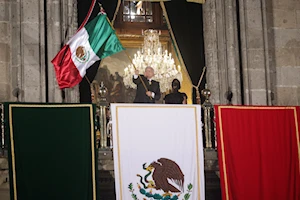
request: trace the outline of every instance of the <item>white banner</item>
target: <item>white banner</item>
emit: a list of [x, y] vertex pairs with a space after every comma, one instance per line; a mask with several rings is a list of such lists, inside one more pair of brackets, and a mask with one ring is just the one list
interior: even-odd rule
[[147, 104], [111, 104], [113, 127], [113, 144], [116, 192], [117, 200], [201, 200], [205, 200], [203, 147], [201, 125], [201, 111], [199, 105], [169, 105]]

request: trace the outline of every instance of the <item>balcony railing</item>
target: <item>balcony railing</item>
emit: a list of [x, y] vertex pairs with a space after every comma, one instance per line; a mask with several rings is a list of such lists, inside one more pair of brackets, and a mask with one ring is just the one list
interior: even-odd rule
[[[205, 98], [204, 102], [201, 106], [203, 110], [202, 123], [203, 121], [203, 137], [205, 140], [204, 148], [205, 166], [206, 170], [211, 170], [215, 171], [218, 170], [217, 163], [217, 155], [216, 150], [217, 146], [216, 139], [216, 135], [214, 117], [214, 108], [212, 104], [209, 99], [211, 94], [210, 90], [208, 89], [206, 85], [204, 90], [201, 91], [202, 96]], [[98, 129], [100, 133], [97, 138], [98, 139], [97, 143], [100, 151], [104, 151], [113, 148], [112, 139], [112, 125], [108, 102], [106, 101], [107, 89], [102, 82], [99, 91], [92, 91], [97, 100], [97, 114], [98, 122], [99, 126]], [[198, 102], [200, 102], [200, 94], [198, 91], [197, 96]]]
[[[100, 132], [100, 137], [98, 137], [99, 141], [99, 148], [112, 148], [112, 128], [110, 112], [109, 108], [109, 104], [106, 100], [107, 90], [102, 82], [99, 91], [93, 91], [92, 93], [96, 95], [97, 100], [95, 101], [97, 105], [97, 111], [96, 115], [98, 119], [98, 123], [99, 125], [98, 129]], [[204, 90], [203, 89], [201, 93], [205, 98], [204, 102], [201, 106], [204, 114], [202, 118], [203, 124], [203, 135], [205, 139], [205, 143], [204, 145], [205, 149], [216, 149], [217, 145], [216, 144], [215, 125], [214, 120], [214, 109], [212, 104], [209, 99], [211, 94], [210, 90], [206, 86]], [[200, 93], [197, 93], [197, 98], [200, 99]]]

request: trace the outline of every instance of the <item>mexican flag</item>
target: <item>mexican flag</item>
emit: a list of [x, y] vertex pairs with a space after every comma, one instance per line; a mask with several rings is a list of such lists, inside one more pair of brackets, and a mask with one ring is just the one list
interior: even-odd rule
[[67, 43], [59, 52], [56, 56], [51, 62], [52, 62], [54, 66], [59, 87], [62, 89], [65, 88], [70, 88], [75, 86], [80, 83], [82, 79], [85, 75], [88, 68], [97, 61], [114, 54], [124, 50], [124, 49], [109, 22], [105, 13], [101, 13], [78, 31]]

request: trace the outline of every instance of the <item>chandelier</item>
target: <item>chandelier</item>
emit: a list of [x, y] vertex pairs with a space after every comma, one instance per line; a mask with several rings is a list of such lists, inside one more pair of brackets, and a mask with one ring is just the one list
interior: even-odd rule
[[168, 53], [168, 51], [163, 49], [159, 39], [160, 32], [156, 30], [149, 29], [144, 31], [143, 30], [144, 40], [141, 51], [137, 51], [132, 60], [133, 65], [131, 64], [127, 66], [124, 70], [124, 83], [127, 88], [136, 88], [136, 85], [132, 82], [132, 78], [135, 72], [134, 65], [138, 71], [143, 75], [145, 68], [149, 66], [153, 68], [155, 74], [153, 79], [160, 82], [160, 89], [162, 93], [166, 92], [172, 88], [171, 85], [172, 81], [176, 78], [181, 82], [182, 80], [182, 76], [180, 66], [176, 66], [173, 58], [171, 53]]

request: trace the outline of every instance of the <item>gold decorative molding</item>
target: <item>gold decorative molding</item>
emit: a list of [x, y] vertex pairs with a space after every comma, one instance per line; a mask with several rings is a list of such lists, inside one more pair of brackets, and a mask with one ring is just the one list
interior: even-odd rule
[[205, 0], [187, 0], [187, 2], [191, 2], [195, 3], [204, 4], [205, 2]]
[[[170, 0], [143, 0], [144, 1], [155, 2], [168, 1], [172, 1]], [[131, 1], [136, 1], [134, 0], [128, 0]]]
[[[123, 34], [119, 34], [118, 36], [122, 44], [125, 48], [141, 48], [144, 40], [144, 37], [141, 35]], [[171, 44], [171, 40], [169, 36], [161, 35], [159, 38], [161, 43], [165, 49], [166, 48], [169, 52], [170, 50]]]

